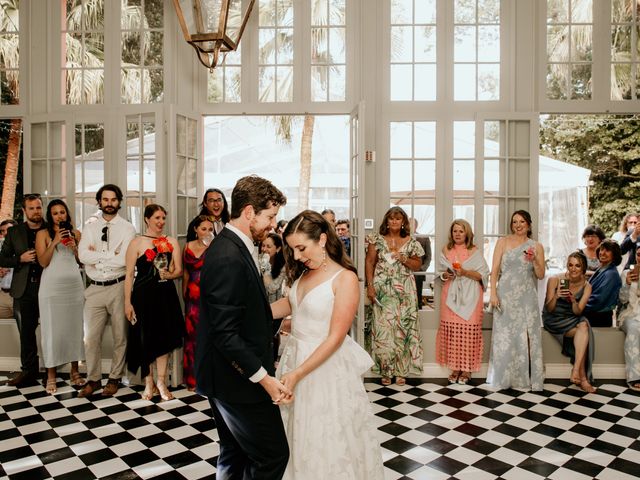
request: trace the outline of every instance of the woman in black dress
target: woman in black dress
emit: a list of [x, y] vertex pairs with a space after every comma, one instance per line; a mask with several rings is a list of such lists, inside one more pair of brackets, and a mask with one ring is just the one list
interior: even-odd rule
[[[149, 400], [155, 395], [159, 394], [163, 400], [171, 400], [173, 396], [166, 386], [166, 375], [169, 352], [182, 345], [185, 330], [184, 319], [173, 279], [182, 277], [182, 261], [177, 240], [162, 234], [166, 219], [166, 211], [161, 205], [151, 204], [146, 206], [144, 213], [146, 232], [130, 242], [126, 256], [125, 303], [125, 314], [130, 323], [127, 353], [128, 369], [133, 373], [141, 368], [141, 376], [145, 378], [145, 389], [142, 395], [142, 399]], [[153, 366], [154, 361], [157, 369], [157, 384], [154, 383]]]

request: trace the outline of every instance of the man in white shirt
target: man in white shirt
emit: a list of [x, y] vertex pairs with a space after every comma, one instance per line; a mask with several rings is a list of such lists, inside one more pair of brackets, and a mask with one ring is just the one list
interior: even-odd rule
[[77, 397], [87, 397], [102, 388], [101, 355], [102, 336], [109, 316], [113, 341], [113, 355], [109, 379], [102, 392], [102, 396], [111, 396], [117, 392], [121, 378], [125, 371], [125, 365], [128, 324], [124, 312], [125, 254], [130, 241], [134, 238], [136, 233], [133, 225], [118, 215], [123, 197], [121, 189], [114, 184], [107, 184], [100, 188], [95, 197], [102, 215], [93, 222], [85, 225], [78, 249], [79, 259], [85, 266], [85, 271], [90, 283], [85, 292], [84, 323], [84, 339], [87, 369], [87, 382]]

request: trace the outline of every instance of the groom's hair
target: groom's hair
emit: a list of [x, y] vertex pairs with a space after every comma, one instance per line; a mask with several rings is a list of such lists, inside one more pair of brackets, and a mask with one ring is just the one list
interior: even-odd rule
[[239, 218], [243, 209], [247, 206], [252, 205], [256, 216], [263, 210], [276, 206], [281, 206], [285, 205], [287, 200], [285, 195], [269, 181], [256, 175], [250, 175], [239, 179], [232, 192], [231, 199], [231, 206], [230, 219]]

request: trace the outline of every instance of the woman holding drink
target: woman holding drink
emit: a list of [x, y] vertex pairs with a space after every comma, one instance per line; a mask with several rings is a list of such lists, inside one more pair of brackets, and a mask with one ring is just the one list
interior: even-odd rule
[[38, 231], [35, 244], [38, 262], [43, 268], [38, 296], [41, 330], [41, 341], [44, 364], [47, 369], [46, 392], [52, 394], [57, 392], [57, 379], [56, 366], [71, 363], [70, 380], [73, 385], [80, 386], [85, 383], [78, 370], [78, 361], [84, 360], [83, 325], [84, 287], [77, 259], [80, 234], [71, 224], [68, 208], [64, 201], [55, 198], [48, 204], [46, 216], [47, 228]]
[[543, 390], [543, 369], [541, 331], [537, 292], [537, 280], [544, 278], [545, 270], [544, 250], [541, 244], [531, 238], [531, 215], [522, 209], [511, 214], [511, 234], [499, 239], [494, 250], [491, 278], [491, 297], [490, 302], [493, 309], [493, 322], [492, 345], [487, 381], [493, 387], [497, 389], [516, 388], [537, 391]]
[[[129, 371], [135, 374], [139, 367], [145, 380], [145, 388], [141, 399], [148, 400], [159, 394], [163, 400], [171, 400], [173, 396], [167, 387], [166, 378], [168, 355], [172, 350], [181, 346], [184, 333], [184, 320], [176, 289], [173, 280], [182, 276], [182, 264], [179, 245], [176, 239], [163, 234], [166, 218], [166, 211], [161, 205], [150, 204], [145, 207], [144, 218], [146, 225], [146, 232], [131, 241], [126, 254], [125, 303], [125, 316], [131, 322], [127, 351], [127, 363]], [[154, 382], [153, 367], [154, 362], [157, 369], [157, 383]]]
[[561, 277], [551, 277], [548, 282], [543, 317], [544, 328], [552, 334], [561, 345], [563, 355], [570, 357], [573, 366], [570, 377], [571, 382], [587, 393], [594, 393], [597, 389], [592, 385], [593, 379], [591, 368], [594, 356], [594, 340], [592, 330], [588, 320], [582, 313], [591, 294], [591, 285], [586, 281], [587, 263], [587, 258], [580, 250], [569, 255], [567, 262], [567, 273]]

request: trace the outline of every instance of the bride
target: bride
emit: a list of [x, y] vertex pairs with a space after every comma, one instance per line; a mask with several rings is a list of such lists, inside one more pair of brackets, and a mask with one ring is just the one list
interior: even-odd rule
[[289, 280], [294, 281], [288, 296], [272, 304], [273, 318], [281, 318], [292, 314], [292, 330], [283, 352], [276, 375], [287, 388], [293, 391], [293, 398], [281, 402], [281, 413], [291, 453], [284, 479], [328, 479], [371, 480], [382, 479], [384, 475], [381, 454], [371, 408], [361, 377], [374, 364], [368, 354], [347, 335], [357, 310], [359, 299], [359, 285], [355, 267], [344, 253], [342, 244], [333, 229], [319, 213], [306, 209], [290, 221], [283, 234]]

